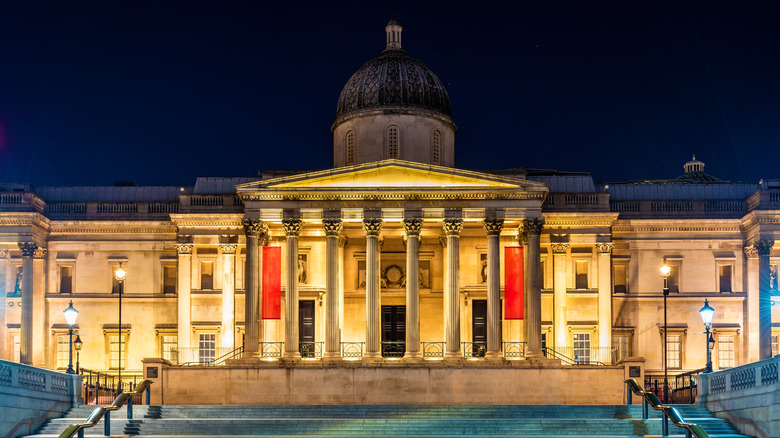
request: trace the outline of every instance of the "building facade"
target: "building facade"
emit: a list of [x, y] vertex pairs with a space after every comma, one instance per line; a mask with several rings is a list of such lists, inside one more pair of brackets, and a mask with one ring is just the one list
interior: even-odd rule
[[[575, 363], [615, 363], [627, 357], [645, 357], [646, 373], [663, 372], [663, 342], [672, 374], [704, 368], [706, 343], [698, 310], [707, 302], [715, 309], [713, 365], [717, 370], [777, 355], [777, 309], [779, 251], [773, 246], [780, 232], [780, 180], [736, 184], [712, 178], [695, 158], [684, 166], [684, 175], [674, 180], [637, 181], [597, 186], [589, 174], [520, 168], [474, 171], [454, 168], [454, 123], [447, 94], [440, 80], [421, 62], [407, 55], [401, 45], [401, 27], [395, 19], [388, 22], [386, 47], [380, 56], [364, 64], [344, 86], [333, 126], [334, 168], [307, 172], [267, 172], [255, 178], [198, 178], [194, 185], [177, 187], [34, 187], [28, 184], [0, 183], [0, 358], [61, 370], [68, 366], [68, 329], [63, 312], [71, 301], [80, 314], [75, 329], [84, 345], [79, 355], [80, 367], [112, 373], [122, 364], [125, 373], [140, 372], [143, 358], [161, 357], [176, 363], [211, 363], [243, 346], [244, 358], [337, 361], [505, 360], [554, 357]], [[523, 247], [524, 320], [504, 320], [505, 247]], [[262, 319], [264, 276], [271, 259], [264, 260], [267, 247], [281, 247], [281, 318]], [[668, 306], [664, 310], [659, 266], [670, 265]], [[128, 272], [123, 283], [114, 278], [119, 267]], [[123, 319], [118, 323], [120, 290]]]

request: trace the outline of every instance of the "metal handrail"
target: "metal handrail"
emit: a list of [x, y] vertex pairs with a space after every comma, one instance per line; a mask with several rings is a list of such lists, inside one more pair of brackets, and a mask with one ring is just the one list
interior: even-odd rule
[[[654, 409], [662, 412], [665, 416], [662, 435], [667, 437], [668, 433], [668, 427], [666, 424], [666, 419], [671, 420], [674, 425], [683, 429], [686, 431], [686, 438], [692, 438], [692, 435], [698, 438], [709, 438], [708, 434], [699, 424], [686, 422], [679, 412], [675, 407], [668, 405], [663, 405], [655, 393], [643, 390], [641, 386], [637, 383], [635, 379], [626, 379], [625, 382], [632, 393], [642, 397], [645, 403]], [[646, 420], [646, 412], [642, 417]]]
[[128, 403], [128, 419], [132, 419], [132, 397], [147, 392], [147, 403], [149, 399], [149, 387], [153, 382], [149, 380], [145, 380], [136, 386], [135, 391], [120, 393], [110, 405], [95, 408], [83, 423], [75, 423], [68, 426], [57, 438], [71, 438], [77, 433], [79, 438], [83, 438], [84, 434], [83, 429], [93, 427], [105, 416], [104, 427], [104, 436], [110, 436], [110, 412], [120, 409], [126, 403]]
[[560, 360], [564, 363], [570, 365], [580, 365], [601, 366], [605, 366], [606, 364], [602, 362], [598, 361], [591, 361], [589, 357], [587, 361], [578, 360], [567, 356], [552, 348], [548, 347], [544, 347], [544, 352], [546, 357]]
[[406, 344], [405, 341], [381, 341], [381, 349], [382, 357], [395, 358], [401, 358], [404, 356], [406, 348], [405, 349]]
[[237, 348], [214, 359], [214, 360], [206, 362], [196, 361], [191, 361], [180, 364], [179, 366], [216, 366], [224, 364], [226, 360], [230, 359], [239, 358], [243, 356], [244, 347], [241, 346]]

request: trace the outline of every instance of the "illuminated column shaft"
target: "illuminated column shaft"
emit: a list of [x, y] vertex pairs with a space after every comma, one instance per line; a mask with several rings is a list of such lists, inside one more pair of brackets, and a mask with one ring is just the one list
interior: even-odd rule
[[36, 244], [31, 242], [17, 243], [22, 253], [22, 286], [21, 290], [22, 296], [21, 328], [20, 337], [20, 363], [31, 365], [33, 361], [33, 268], [33, 255], [38, 248]]
[[501, 310], [500, 291], [500, 245], [499, 238], [503, 225], [503, 219], [492, 218], [484, 220], [484, 226], [487, 232], [487, 342], [486, 357], [493, 358], [497, 358], [501, 357], [501, 318], [500, 314]]
[[339, 265], [339, 235], [342, 228], [342, 223], [341, 219], [323, 219], [323, 225], [325, 229], [326, 237], [326, 314], [325, 347], [324, 358], [338, 358], [341, 356], [340, 351], [340, 322]]
[[771, 253], [774, 241], [768, 240], [761, 240], [756, 243], [759, 257], [758, 264], [759, 291], [759, 360], [767, 359], [772, 357], [771, 340], [772, 315], [771, 314], [771, 298], [770, 262], [769, 257]]
[[246, 236], [246, 256], [245, 279], [245, 325], [244, 358], [250, 358], [259, 357], [260, 323], [259, 303], [260, 297], [260, 287], [259, 268], [260, 264], [259, 241], [265, 225], [262, 221], [255, 219], [244, 219], [242, 222]]
[[177, 244], [176, 247], [178, 255], [177, 276], [177, 305], [178, 325], [177, 341], [179, 353], [179, 362], [188, 361], [192, 358], [187, 356], [189, 349], [194, 347], [191, 341], [191, 282], [192, 256], [193, 244]]
[[298, 257], [299, 235], [302, 224], [301, 219], [285, 219], [282, 223], [286, 233], [286, 280], [285, 309], [285, 344], [284, 358], [289, 359], [300, 359], [298, 312], [299, 314], [298, 273]]
[[755, 244], [744, 247], [744, 252], [747, 259], [746, 267], [747, 287], [747, 329], [745, 332], [748, 341], [743, 344], [747, 344], [747, 362], [754, 362], [759, 360], [759, 314], [759, 274], [758, 276], [759, 265], [758, 252]]
[[422, 357], [420, 350], [420, 304], [419, 281], [419, 256], [420, 236], [423, 220], [418, 218], [404, 220], [404, 226], [406, 234], [406, 327], [405, 358], [413, 359]]
[[567, 279], [566, 270], [566, 255], [570, 244], [552, 243], [553, 259], [553, 267], [554, 271], [553, 282], [554, 294], [553, 292], [554, 336], [555, 342], [553, 347], [558, 348], [565, 348], [567, 343], [566, 340], [567, 315], [566, 306], [566, 283]]
[[597, 243], [598, 259], [598, 319], [599, 347], [604, 351], [611, 351], [612, 329], [612, 309], [611, 286], [611, 254], [613, 247], [613, 243]]
[[220, 247], [223, 256], [222, 307], [222, 347], [226, 349], [231, 349], [235, 348], [235, 277], [235, 256], [237, 244], [222, 244]]
[[459, 235], [462, 229], [463, 222], [462, 219], [445, 219], [443, 225], [446, 236], [446, 242], [444, 296], [445, 330], [445, 358], [461, 358], [460, 332], [459, 267]]
[[367, 218], [363, 220], [363, 226], [366, 233], [366, 349], [364, 355], [367, 358], [377, 358], [381, 357], [381, 340], [380, 273], [379, 234], [382, 224], [382, 220], [374, 218]]
[[529, 283], [528, 252], [528, 236], [525, 228], [521, 225], [518, 231], [518, 240], [523, 248], [523, 289], [524, 293], [523, 300], [523, 313], [524, 317], [520, 322], [522, 325], [521, 329], [522, 335], [522, 341], [527, 343], [528, 339], [528, 327], [527, 320], [529, 299], [528, 298]]
[[[7, 305], [6, 303], [7, 291], [7, 283], [8, 279], [7, 270], [9, 251], [4, 249], [0, 249], [0, 321], [7, 321], [5, 314]], [[7, 325], [4, 323], [0, 323], [0, 352], [5, 352], [5, 342], [7, 330]]]
[[540, 260], [540, 236], [544, 222], [544, 218], [533, 218], [531, 219], [526, 219], [524, 225], [528, 235], [528, 286], [527, 327], [528, 335], [526, 357], [543, 357], [541, 345], [541, 283]]

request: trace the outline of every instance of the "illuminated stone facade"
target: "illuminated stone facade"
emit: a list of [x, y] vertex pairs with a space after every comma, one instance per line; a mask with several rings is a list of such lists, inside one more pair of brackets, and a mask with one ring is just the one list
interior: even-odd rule
[[[715, 310], [713, 364], [716, 369], [745, 363], [774, 354], [778, 342], [771, 321], [779, 321], [774, 305], [780, 254], [773, 244], [780, 234], [780, 182], [728, 183], [704, 174], [704, 164], [692, 159], [680, 179], [621, 183], [597, 187], [589, 174], [523, 169], [477, 172], [454, 168], [454, 123], [439, 79], [415, 90], [440, 94], [398, 101], [369, 100], [341, 105], [333, 128], [335, 168], [324, 171], [269, 173], [260, 178], [199, 178], [192, 187], [36, 187], [26, 184], [0, 184], [0, 358], [52, 368], [67, 368], [67, 328], [62, 312], [71, 300], [79, 313], [76, 330], [84, 344], [80, 357], [81, 368], [113, 372], [118, 367], [118, 289], [112, 273], [121, 265], [127, 272], [123, 295], [122, 360], [127, 373], [140, 372], [143, 358], [164, 357], [176, 363], [212, 361], [244, 345], [244, 360], [262, 359], [342, 361], [356, 359], [369, 362], [479, 359], [486, 361], [535, 358], [542, 362], [556, 353], [579, 362], [614, 363], [626, 357], [644, 357], [646, 373], [662, 372], [662, 281], [657, 268], [667, 262], [672, 268], [668, 314], [668, 364], [673, 373], [704, 368], [705, 344], [699, 312], [706, 298]], [[525, 247], [525, 320], [502, 320], [505, 246]], [[281, 246], [282, 319], [260, 320], [262, 246]], [[400, 51], [400, 26], [393, 20], [388, 26], [388, 50]], [[393, 81], [372, 76], [379, 88]], [[415, 67], [425, 77], [427, 67], [415, 60]]]

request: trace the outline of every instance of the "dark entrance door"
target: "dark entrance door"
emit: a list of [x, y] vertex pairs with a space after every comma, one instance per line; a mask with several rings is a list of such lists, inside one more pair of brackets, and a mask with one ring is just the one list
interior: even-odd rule
[[315, 300], [301, 300], [299, 303], [299, 343], [300, 353], [302, 357], [316, 357], [315, 330]]
[[471, 351], [465, 352], [472, 355], [472, 357], [484, 357], [485, 355], [487, 338], [487, 300], [472, 300], [472, 342], [473, 342]]
[[405, 337], [406, 331], [405, 306], [382, 306], [382, 353], [383, 357], [403, 357], [405, 350]]

